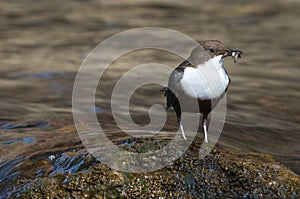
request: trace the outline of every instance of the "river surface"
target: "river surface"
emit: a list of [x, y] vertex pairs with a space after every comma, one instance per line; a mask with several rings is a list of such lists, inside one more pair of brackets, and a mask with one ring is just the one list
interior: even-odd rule
[[[300, 95], [299, 64], [300, 3], [296, 1], [217, 1], [131, 1], [126, 3], [119, 1], [110, 2], [93, 0], [87, 1], [38, 1], [28, 0], [26, 1], [0, 1], [0, 138], [0, 188], [2, 197], [16, 179], [29, 179], [55, 172], [55, 157], [66, 158], [84, 148], [75, 129], [72, 114], [72, 90], [77, 71], [86, 55], [99, 43], [110, 36], [128, 29], [147, 26], [169, 28], [179, 31], [197, 40], [216, 39], [223, 41], [227, 46], [242, 49], [244, 53], [242, 59], [235, 63], [229, 59], [224, 64], [231, 79], [231, 84], [227, 93], [227, 113], [225, 125], [217, 147], [244, 152], [256, 152], [269, 154], [299, 174], [300, 170], [300, 152], [299, 148], [300, 132], [300, 112], [299, 99]], [[169, 53], [152, 50], [143, 50], [123, 56], [112, 65], [112, 70], [103, 81], [108, 91], [121, 75], [132, 67], [148, 62], [156, 62], [175, 67], [183, 60]], [[131, 101], [133, 106], [146, 108], [134, 109], [140, 117], [134, 118], [138, 123], [145, 124], [149, 123], [148, 108], [154, 104], [166, 104], [157, 84], [151, 87], [140, 89]], [[119, 135], [109, 112], [109, 105], [99, 86], [95, 107], [88, 107], [96, 110], [99, 119], [113, 139], [117, 140]], [[171, 110], [167, 129], [171, 132], [176, 130], [177, 123]], [[84, 169], [74, 168], [69, 173]]]

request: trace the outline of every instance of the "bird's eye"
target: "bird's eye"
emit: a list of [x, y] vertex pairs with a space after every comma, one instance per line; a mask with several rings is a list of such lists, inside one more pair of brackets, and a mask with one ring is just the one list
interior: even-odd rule
[[214, 53], [216, 50], [215, 48], [210, 48], [210, 52]]

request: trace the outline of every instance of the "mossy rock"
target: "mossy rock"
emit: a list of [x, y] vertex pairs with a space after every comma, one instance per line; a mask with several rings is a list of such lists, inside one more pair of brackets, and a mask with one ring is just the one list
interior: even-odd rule
[[[262, 198], [295, 198], [299, 197], [299, 193], [300, 179], [298, 175], [274, 160], [271, 156], [260, 154], [240, 154], [213, 149], [205, 158], [201, 159], [197, 149], [198, 145], [194, 143], [185, 153], [183, 156], [176, 160], [173, 164], [154, 172], [137, 174], [120, 172], [109, 168], [100, 163], [93, 166], [87, 171], [74, 174], [56, 175], [56, 176], [37, 180], [26, 190], [21, 193], [20, 198], [160, 198]], [[139, 149], [150, 148], [142, 145], [139, 142]]]

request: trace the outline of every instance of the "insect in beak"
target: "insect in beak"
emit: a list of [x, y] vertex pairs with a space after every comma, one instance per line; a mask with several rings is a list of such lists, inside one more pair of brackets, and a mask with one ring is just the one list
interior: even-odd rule
[[236, 61], [236, 60], [241, 58], [241, 54], [242, 54], [244, 53], [240, 50], [230, 49], [228, 51], [227, 49], [222, 57], [223, 58], [227, 57], [228, 56], [234, 57], [233, 58], [235, 63]]

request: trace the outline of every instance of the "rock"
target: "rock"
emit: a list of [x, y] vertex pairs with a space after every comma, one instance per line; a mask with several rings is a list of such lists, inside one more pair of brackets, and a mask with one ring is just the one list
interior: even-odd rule
[[[124, 173], [111, 169], [100, 163], [95, 164], [87, 171], [74, 174], [63, 174], [52, 177], [40, 179], [33, 183], [31, 187], [21, 193], [19, 197], [24, 198], [66, 198], [70, 197], [75, 198], [229, 198], [294, 198], [299, 197], [299, 190], [300, 180], [299, 176], [274, 160], [271, 156], [260, 154], [238, 154], [227, 151], [221, 151], [214, 148], [206, 158], [201, 159], [197, 150], [198, 145], [194, 143], [185, 153], [182, 157], [177, 160], [173, 164], [155, 172], [138, 174], [134, 173]], [[152, 145], [142, 146], [148, 148]], [[139, 141], [139, 147], [142, 145]], [[161, 142], [162, 145], [166, 144]]]

